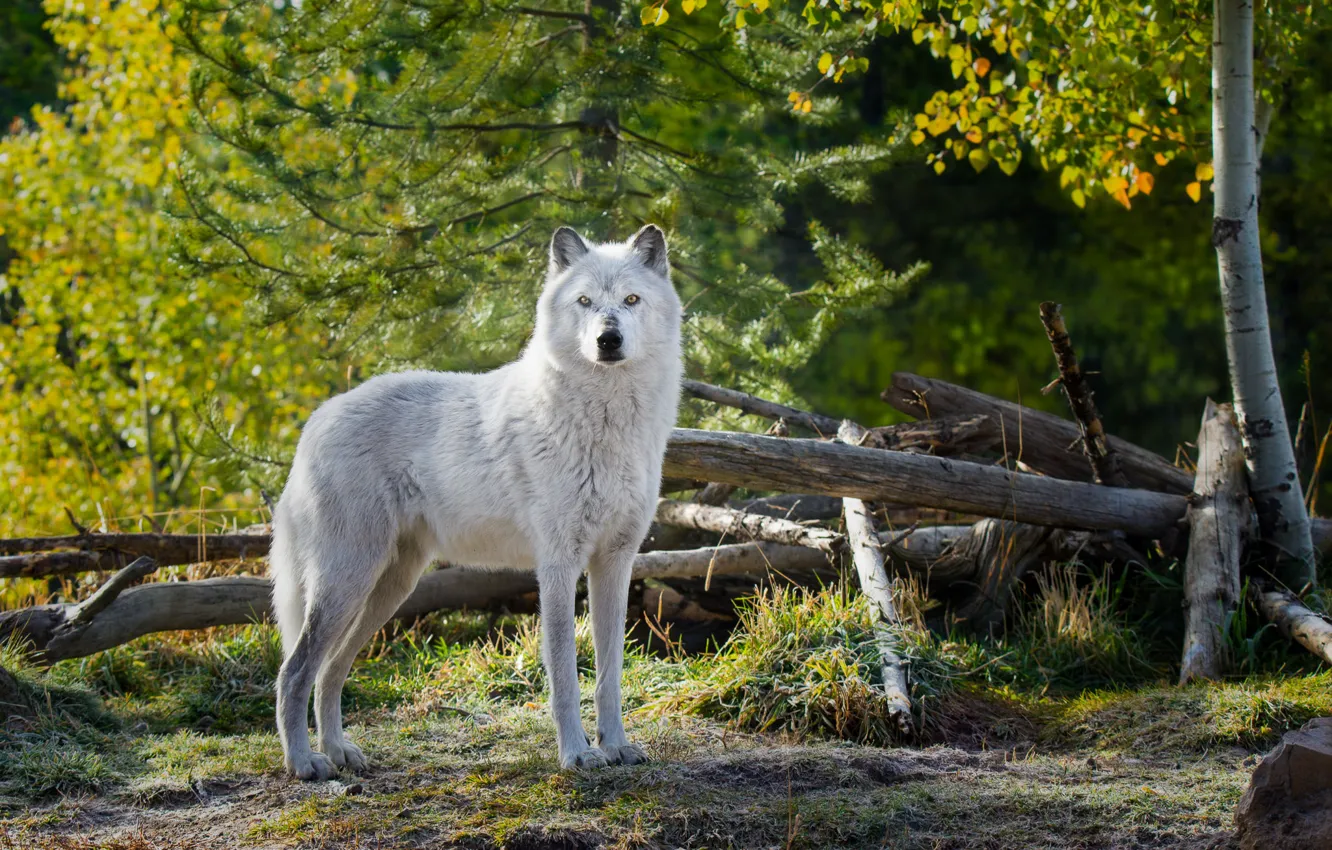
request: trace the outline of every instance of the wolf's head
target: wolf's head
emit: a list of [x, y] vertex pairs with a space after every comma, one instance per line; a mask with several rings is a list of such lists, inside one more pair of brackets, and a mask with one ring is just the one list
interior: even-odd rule
[[591, 364], [613, 369], [663, 357], [678, 357], [681, 305], [672, 285], [665, 234], [656, 225], [646, 225], [628, 242], [600, 244], [587, 242], [571, 228], [560, 227], [551, 239], [548, 277], [538, 303], [536, 344], [542, 346], [553, 362], [563, 369]]

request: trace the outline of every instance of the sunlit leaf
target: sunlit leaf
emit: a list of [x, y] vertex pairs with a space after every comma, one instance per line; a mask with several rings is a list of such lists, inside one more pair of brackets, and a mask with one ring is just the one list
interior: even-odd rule
[[1186, 192], [1188, 195], [1195, 203], [1200, 201], [1201, 197], [1201, 183], [1195, 181], [1190, 183], [1186, 187]]

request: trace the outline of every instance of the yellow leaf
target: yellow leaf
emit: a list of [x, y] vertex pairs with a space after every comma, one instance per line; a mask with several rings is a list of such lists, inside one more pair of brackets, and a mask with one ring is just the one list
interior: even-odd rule
[[686, 15], [691, 15], [696, 7], [695, 0], [682, 0], [681, 6]]
[[1214, 170], [1211, 163], [1199, 163], [1195, 169], [1195, 177], [1197, 181], [1208, 181], [1214, 178]]
[[973, 67], [978, 76], [982, 77], [986, 76], [991, 67], [991, 61], [984, 57], [980, 57], [973, 62]]
[[1113, 194], [1114, 199], [1117, 201], [1127, 209], [1131, 209], [1131, 203], [1127, 194], [1122, 188]]
[[1154, 177], [1151, 173], [1145, 172], [1138, 172], [1135, 182], [1136, 188], [1144, 194], [1150, 195], [1154, 185]]
[[1074, 189], [1071, 196], [1076, 206], [1080, 208], [1085, 208], [1086, 199], [1084, 192], [1080, 189]]
[[788, 101], [792, 103], [798, 103], [802, 98], [802, 93], [795, 91], [791, 91], [788, 96]]
[[1164, 154], [1158, 152], [1154, 155], [1154, 159], [1157, 165], [1163, 167], [1168, 164], [1168, 160]]
[[928, 116], [924, 114], [916, 114], [914, 117], [914, 122], [916, 127], [922, 129], [928, 124], [930, 120]]
[[812, 109], [812, 99], [806, 98], [802, 105], [802, 111], [805, 113], [810, 113]]
[[824, 52], [818, 60], [818, 68], [821, 74], [827, 74], [833, 62], [833, 58], [830, 53]]
[[978, 144], [982, 141], [983, 135], [981, 129], [973, 126], [966, 134], [965, 138], [973, 144]]
[[1201, 184], [1198, 182], [1191, 182], [1186, 187], [1186, 191], [1188, 195], [1195, 203], [1200, 201], [1201, 197]]
[[946, 167], [942, 160], [935, 161], [934, 168], [936, 174], [942, 174]]
[[973, 148], [968, 155], [968, 159], [977, 173], [981, 172], [989, 163], [991, 158], [988, 152], [983, 148]]
[[746, 26], [745, 15], [744, 10], [737, 10], [735, 22], [737, 30], [742, 29]]
[[910, 138], [913, 144], [918, 145], [922, 144], [926, 137], [924, 132], [918, 129], [911, 133]]
[[653, 24], [659, 26], [667, 22], [669, 15], [664, 3], [659, 9]]
[[1104, 179], [1102, 182], [1107, 193], [1113, 195], [1122, 191], [1128, 186], [1127, 182], [1124, 178], [1117, 176], [1113, 176]]

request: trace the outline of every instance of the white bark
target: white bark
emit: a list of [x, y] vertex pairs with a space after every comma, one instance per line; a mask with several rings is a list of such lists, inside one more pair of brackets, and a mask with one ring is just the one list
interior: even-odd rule
[[1229, 405], [1216, 405], [1208, 398], [1199, 434], [1196, 482], [1188, 513], [1190, 539], [1185, 568], [1185, 617], [1186, 627], [1179, 683], [1200, 679], [1219, 680], [1227, 660], [1225, 632], [1240, 598], [1240, 565], [1243, 537], [1248, 525], [1250, 510], [1244, 476], [1244, 451]]
[[1315, 580], [1309, 517], [1304, 505], [1271, 344], [1257, 219], [1258, 171], [1253, 68], [1254, 0], [1216, 0], [1213, 49], [1213, 136], [1215, 209], [1213, 241], [1217, 254], [1232, 389], [1245, 446], [1250, 491], [1259, 515], [1263, 539], [1283, 558], [1283, 579], [1296, 589]]
[[[873, 516], [865, 503], [860, 499], [844, 497], [843, 501], [847, 538], [862, 592], [873, 604], [879, 622], [878, 646], [881, 663], [881, 674], [885, 696], [891, 707], [891, 711], [904, 731], [909, 730], [913, 723], [906, 662], [898, 653], [892, 630], [901, 624], [893, 599], [893, 585], [887, 571], [884, 554], [876, 533]], [[838, 437], [846, 442], [859, 443], [865, 436], [865, 429], [851, 421], [844, 421], [839, 428]]]

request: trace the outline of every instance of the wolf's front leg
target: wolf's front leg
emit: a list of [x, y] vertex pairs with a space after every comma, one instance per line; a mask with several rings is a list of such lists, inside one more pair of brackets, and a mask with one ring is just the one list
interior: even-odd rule
[[589, 743], [581, 723], [580, 702], [575, 640], [575, 592], [580, 569], [564, 564], [538, 567], [539, 597], [544, 661], [550, 688], [551, 711], [556, 726], [560, 764], [565, 769], [604, 767], [609, 762], [603, 752]]
[[589, 570], [589, 606], [591, 611], [596, 659], [596, 677], [595, 704], [597, 716], [597, 744], [611, 763], [631, 765], [646, 762], [647, 757], [641, 746], [628, 742], [623, 724], [621, 690], [627, 598], [635, 552], [630, 548], [602, 558], [594, 558]]

